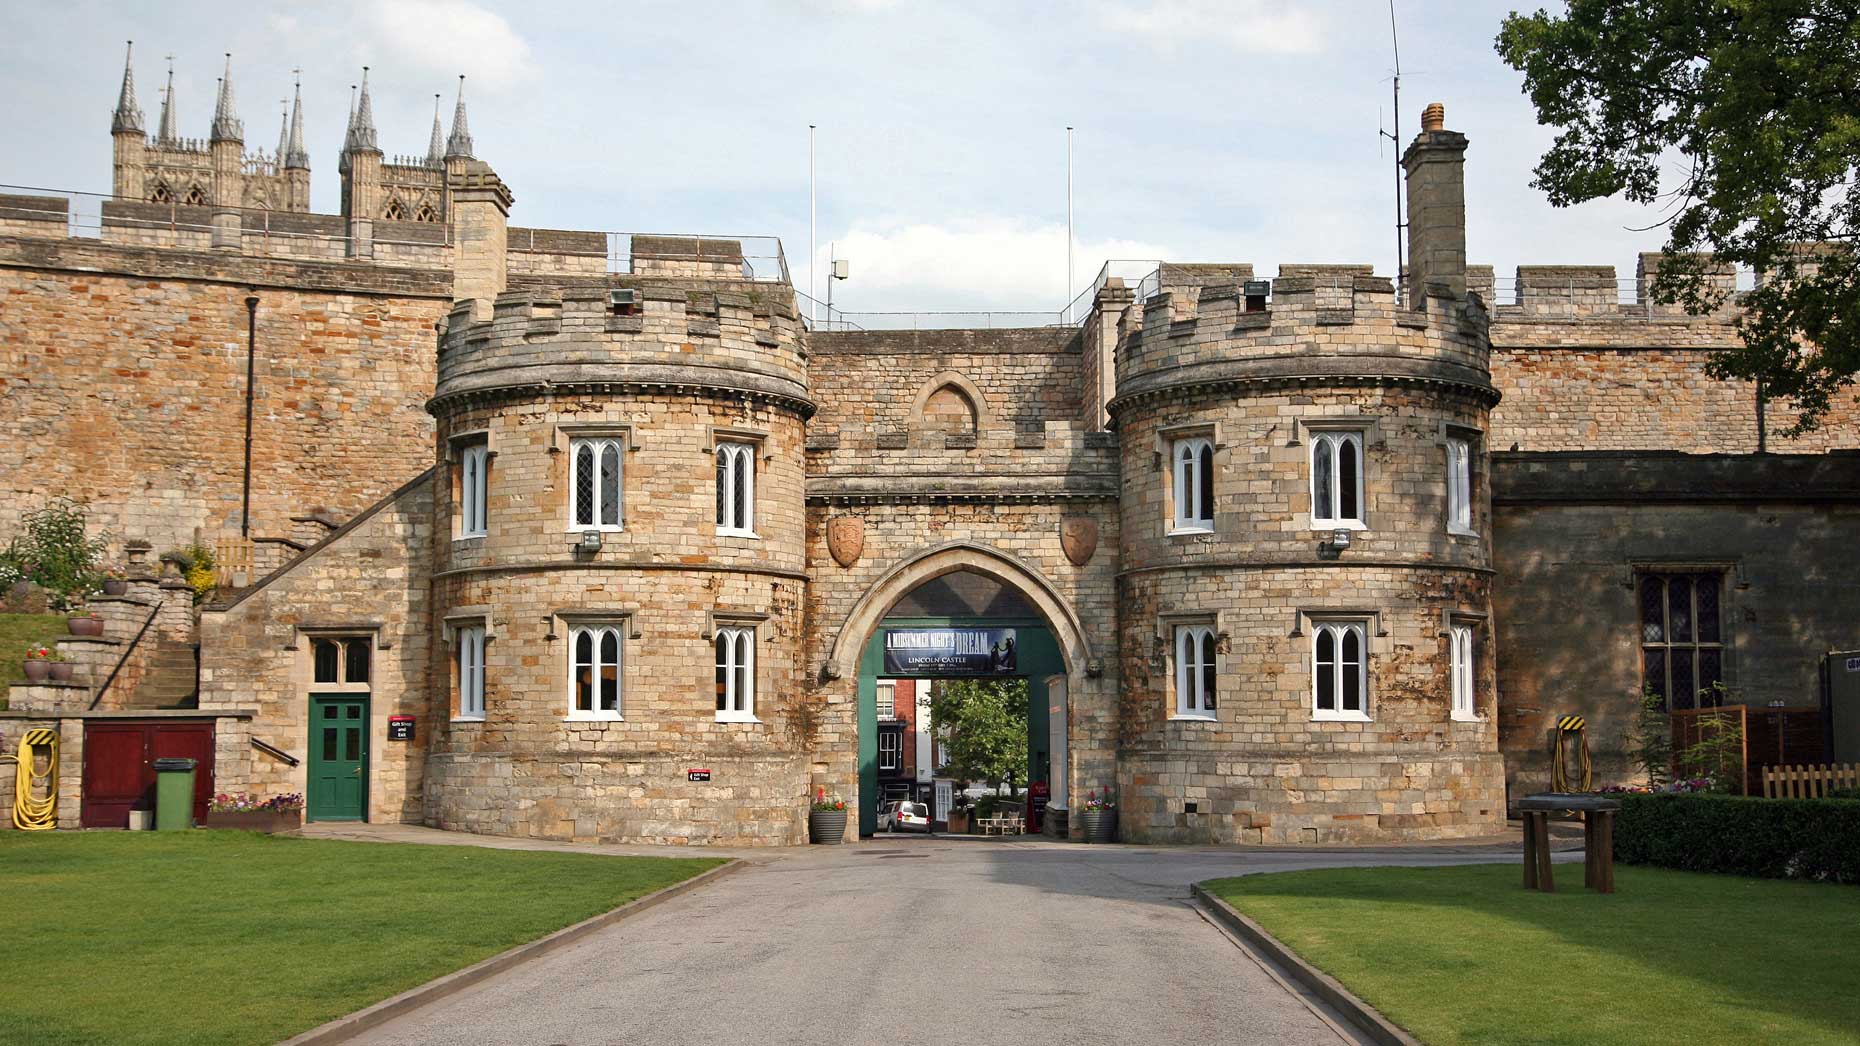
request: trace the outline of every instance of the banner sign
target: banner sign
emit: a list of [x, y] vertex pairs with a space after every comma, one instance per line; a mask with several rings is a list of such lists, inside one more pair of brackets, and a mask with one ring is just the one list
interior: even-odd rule
[[1017, 671], [1016, 630], [1011, 628], [902, 628], [885, 630], [884, 674], [900, 676], [936, 676], [1013, 674]]

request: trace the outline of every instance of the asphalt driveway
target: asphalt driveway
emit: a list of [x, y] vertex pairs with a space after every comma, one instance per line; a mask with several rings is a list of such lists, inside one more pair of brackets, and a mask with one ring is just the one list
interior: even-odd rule
[[369, 1032], [360, 1043], [679, 1045], [684, 1044], [1043, 1044], [1336, 1043], [1354, 1040], [1189, 905], [1188, 883], [1216, 876], [1337, 864], [1446, 864], [1519, 858], [1490, 848], [1287, 852], [1112, 847], [940, 838], [877, 839], [857, 847], [804, 849], [753, 864], [722, 880]]

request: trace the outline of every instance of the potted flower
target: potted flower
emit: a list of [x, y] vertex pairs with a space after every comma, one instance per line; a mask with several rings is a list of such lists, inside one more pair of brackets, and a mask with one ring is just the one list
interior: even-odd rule
[[74, 636], [99, 637], [104, 633], [104, 621], [92, 611], [80, 608], [74, 608], [67, 617], [67, 623], [70, 634]]
[[120, 568], [112, 567], [106, 571], [102, 586], [103, 594], [107, 596], [118, 597], [125, 595], [128, 589], [128, 582], [126, 572]]
[[40, 646], [28, 650], [22, 667], [28, 683], [41, 683], [50, 678], [52, 669], [52, 659], [56, 656], [50, 647]]
[[1083, 829], [1084, 841], [1090, 843], [1105, 843], [1112, 842], [1116, 833], [1117, 823], [1116, 804], [1114, 794], [1109, 788], [1100, 793], [1096, 790], [1089, 792], [1078, 814]]
[[41, 648], [48, 650], [45, 661], [49, 669], [49, 677], [52, 682], [68, 682], [72, 680], [75, 667], [73, 663], [64, 658], [56, 648]]
[[301, 828], [304, 805], [304, 795], [293, 793], [261, 798], [245, 793], [218, 793], [210, 800], [207, 827], [217, 829], [233, 829], [272, 833], [292, 831]]
[[818, 789], [812, 803], [809, 815], [809, 826], [810, 844], [837, 844], [843, 841], [847, 818], [845, 801], [838, 796], [828, 797], [823, 787]]

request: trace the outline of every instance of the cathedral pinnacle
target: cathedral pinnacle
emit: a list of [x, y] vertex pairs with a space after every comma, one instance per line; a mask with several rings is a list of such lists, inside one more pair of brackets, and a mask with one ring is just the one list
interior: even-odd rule
[[429, 141], [429, 149], [425, 160], [429, 166], [442, 166], [444, 158], [444, 140], [440, 117], [440, 106], [441, 98], [440, 94], [435, 94], [435, 109]]
[[363, 67], [363, 75], [358, 98], [352, 115], [345, 145], [345, 152], [369, 151], [378, 153], [377, 134], [372, 117], [372, 108], [368, 80], [369, 67]]
[[133, 41], [129, 41], [126, 51], [125, 68], [117, 105], [113, 114], [112, 133], [144, 133], [143, 114], [137, 103], [133, 75]]
[[309, 159], [304, 142], [304, 137], [300, 81], [295, 86], [287, 143], [280, 161], [284, 168], [309, 169]]
[[166, 83], [156, 139], [158, 144], [169, 145], [177, 140], [174, 106], [174, 93], [172, 57], [170, 57]]
[[243, 141], [243, 124], [235, 115], [233, 86], [230, 67], [230, 53], [226, 53], [226, 70], [220, 81], [217, 102], [210, 135], [211, 141]]
[[473, 141], [468, 128], [465, 104], [463, 98], [463, 85], [465, 77], [461, 75], [454, 115], [450, 135], [447, 142], [446, 151], [446, 158], [472, 158]]

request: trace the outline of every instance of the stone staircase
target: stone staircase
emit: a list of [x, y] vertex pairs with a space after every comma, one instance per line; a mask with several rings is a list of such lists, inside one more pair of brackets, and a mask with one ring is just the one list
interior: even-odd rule
[[158, 641], [146, 670], [127, 703], [127, 707], [164, 709], [197, 707], [198, 689], [198, 668], [197, 645], [164, 639]]
[[16, 711], [65, 712], [91, 709], [116, 710], [191, 707], [197, 695], [196, 628], [192, 589], [177, 574], [160, 578], [133, 548], [126, 593], [91, 597], [85, 609], [103, 621], [102, 636], [67, 635], [54, 642], [60, 656], [73, 665], [71, 680], [13, 684], [8, 694], [8, 709]]

